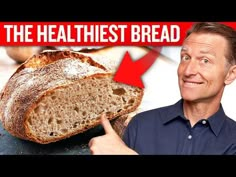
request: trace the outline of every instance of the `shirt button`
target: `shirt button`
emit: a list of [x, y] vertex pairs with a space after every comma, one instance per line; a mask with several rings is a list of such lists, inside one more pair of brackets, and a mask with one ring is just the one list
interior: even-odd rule
[[189, 140], [192, 139], [192, 135], [188, 135], [188, 138]]
[[203, 119], [202, 124], [206, 124], [207, 123], [205, 119], [204, 121]]

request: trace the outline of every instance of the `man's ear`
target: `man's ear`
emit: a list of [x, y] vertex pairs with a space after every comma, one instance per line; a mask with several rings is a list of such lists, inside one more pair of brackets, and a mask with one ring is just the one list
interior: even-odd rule
[[236, 65], [232, 65], [234, 66], [231, 66], [225, 78], [224, 84], [225, 83], [227, 85], [231, 84], [236, 78]]

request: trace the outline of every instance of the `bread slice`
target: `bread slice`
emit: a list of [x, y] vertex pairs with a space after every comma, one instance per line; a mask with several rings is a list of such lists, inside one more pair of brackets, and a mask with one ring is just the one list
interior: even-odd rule
[[94, 60], [92, 55], [87, 56], [79, 52], [56, 50], [58, 51], [46, 51], [33, 56], [20, 66], [6, 84], [0, 97], [0, 115], [3, 126], [6, 130], [14, 136], [39, 143], [44, 144], [55, 142], [85, 131], [100, 124], [100, 114], [105, 113], [110, 121], [118, 116], [132, 112], [140, 105], [143, 95], [143, 89], [119, 83], [113, 81], [113, 73], [111, 68], [109, 69], [103, 64], [98, 63]]

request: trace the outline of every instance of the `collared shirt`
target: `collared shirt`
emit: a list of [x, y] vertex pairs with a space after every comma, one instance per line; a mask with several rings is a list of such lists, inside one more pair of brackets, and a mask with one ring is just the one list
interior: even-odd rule
[[192, 127], [191, 126], [189, 120], [185, 118], [183, 111], [183, 101], [182, 99], [173, 105], [155, 109], [140, 113], [133, 118], [125, 131], [123, 139], [126, 144], [140, 154], [165, 155], [224, 155], [236, 154], [236, 122], [225, 115], [222, 104], [216, 113], [207, 119], [203, 118]]

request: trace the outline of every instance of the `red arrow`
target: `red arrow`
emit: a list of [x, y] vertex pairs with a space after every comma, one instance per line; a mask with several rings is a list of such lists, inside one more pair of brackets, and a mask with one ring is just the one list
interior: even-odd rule
[[133, 61], [128, 51], [125, 54], [117, 71], [113, 79], [114, 81], [119, 82], [133, 86], [144, 88], [144, 85], [142, 81], [141, 77], [151, 66], [158, 57], [160, 53], [161, 47], [156, 47], [149, 51], [146, 55], [135, 61]]

